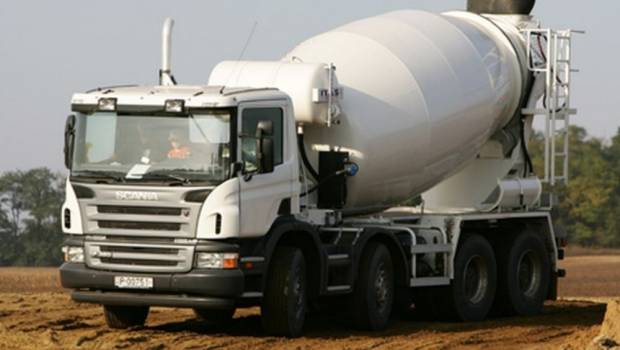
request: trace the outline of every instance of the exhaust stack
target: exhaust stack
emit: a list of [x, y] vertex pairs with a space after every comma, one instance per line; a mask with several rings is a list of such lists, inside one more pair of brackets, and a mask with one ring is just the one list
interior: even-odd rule
[[162, 66], [159, 73], [160, 77], [160, 85], [167, 86], [176, 85], [176, 82], [171, 72], [171, 56], [172, 36], [172, 32], [174, 21], [172, 18], [166, 18], [163, 28], [162, 35]]
[[467, 9], [469, 12], [489, 14], [508, 15], [529, 15], [534, 8], [536, 0], [468, 0]]

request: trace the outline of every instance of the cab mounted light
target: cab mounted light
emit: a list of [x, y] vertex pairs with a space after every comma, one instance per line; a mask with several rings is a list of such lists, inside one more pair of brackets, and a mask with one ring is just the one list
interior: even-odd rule
[[182, 113], [184, 110], [184, 100], [167, 100], [165, 103], [165, 111], [168, 113]]
[[98, 110], [101, 111], [113, 112], [116, 111], [117, 107], [117, 99], [115, 98], [100, 98], [98, 102]]

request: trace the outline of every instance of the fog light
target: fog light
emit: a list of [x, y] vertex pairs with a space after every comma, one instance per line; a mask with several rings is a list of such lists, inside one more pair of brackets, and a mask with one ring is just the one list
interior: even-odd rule
[[79, 263], [83, 263], [84, 261], [84, 251], [82, 247], [63, 247], [62, 250], [64, 253], [64, 261], [66, 262]]
[[239, 257], [237, 253], [196, 253], [196, 260], [195, 265], [197, 268], [216, 269], [234, 269], [238, 267], [238, 257]]
[[98, 107], [99, 111], [116, 111], [117, 107], [117, 99], [115, 98], [100, 98], [98, 102]]
[[182, 113], [184, 109], [184, 100], [167, 100], [165, 103], [165, 111], [169, 113]]

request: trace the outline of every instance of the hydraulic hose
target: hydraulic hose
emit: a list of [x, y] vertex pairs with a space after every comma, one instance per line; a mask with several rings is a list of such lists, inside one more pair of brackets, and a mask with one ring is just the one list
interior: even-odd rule
[[305, 167], [317, 183], [320, 182], [318, 173], [312, 166], [312, 165], [308, 159], [307, 154], [305, 149], [304, 136], [303, 132], [299, 132], [298, 135], [298, 147], [301, 155], [302, 161]]

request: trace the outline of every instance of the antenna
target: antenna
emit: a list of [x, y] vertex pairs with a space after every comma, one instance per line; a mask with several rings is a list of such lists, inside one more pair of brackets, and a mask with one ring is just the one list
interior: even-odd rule
[[226, 84], [221, 88], [220, 93], [221, 94], [222, 94], [226, 86], [232, 77], [237, 68], [238, 65], [244, 56], [247, 49], [256, 31], [258, 25], [258, 21], [257, 19], [254, 23], [249, 35], [241, 52], [237, 60], [234, 68], [231, 72], [229, 76], [226, 81]]

